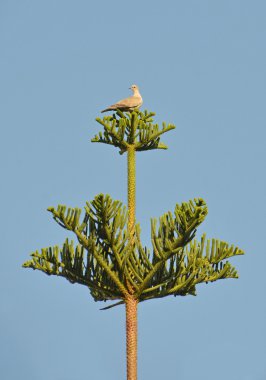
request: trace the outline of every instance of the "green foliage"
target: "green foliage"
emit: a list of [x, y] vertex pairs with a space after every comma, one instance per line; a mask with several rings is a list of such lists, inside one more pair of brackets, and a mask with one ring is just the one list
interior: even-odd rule
[[126, 295], [133, 290], [135, 295], [140, 301], [172, 295], [179, 295], [196, 294], [196, 285], [203, 282], [211, 282], [225, 278], [237, 278], [237, 272], [226, 259], [238, 255], [242, 255], [243, 251], [218, 240], [207, 240], [204, 234], [199, 243], [195, 238], [196, 228], [202, 223], [207, 214], [207, 207], [203, 199], [196, 199], [176, 206], [173, 215], [170, 211], [158, 219], [151, 219], [151, 232], [152, 252], [142, 245], [140, 238], [140, 226], [136, 225], [133, 248], [130, 242], [127, 227], [127, 209], [121, 202], [112, 200], [109, 195], [98, 194], [92, 202], [87, 202], [84, 215], [81, 220], [81, 210], [60, 205], [56, 208], [48, 208], [56, 222], [65, 229], [73, 231], [79, 243], [74, 248], [74, 243], [66, 240], [61, 249], [57, 246], [43, 249], [32, 254], [32, 259], [24, 263], [24, 267], [41, 270], [48, 275], [55, 275], [64, 277], [72, 283], [77, 283], [87, 286], [96, 301], [102, 301], [119, 299], [123, 301]]
[[59, 205], [56, 209], [52, 207], [48, 209], [57, 223], [64, 228], [74, 232], [79, 242], [75, 250], [72, 241], [70, 244], [67, 239], [62, 248], [56, 247], [43, 249], [39, 255], [38, 251], [32, 254], [32, 260], [27, 262], [22, 266], [34, 269], [38, 269], [49, 275], [55, 274], [64, 277], [72, 283], [76, 282], [89, 287], [92, 295], [96, 301], [121, 298], [126, 291], [120, 279], [123, 275], [120, 270], [121, 266], [121, 261], [120, 257], [123, 253], [127, 244], [128, 238], [125, 226], [127, 220], [126, 211], [120, 202], [116, 201], [112, 201], [108, 195], [99, 194], [92, 202], [86, 204], [85, 209], [85, 214], [82, 221], [80, 221], [81, 210]]
[[[24, 267], [40, 270], [48, 275], [55, 275], [65, 278], [72, 283], [78, 283], [88, 287], [95, 301], [118, 300], [122, 303], [129, 294], [133, 295], [140, 301], [172, 295], [196, 295], [196, 284], [212, 282], [221, 279], [238, 277], [236, 269], [226, 260], [231, 257], [244, 254], [242, 250], [215, 239], [207, 240], [204, 234], [199, 242], [195, 239], [196, 229], [204, 220], [208, 212], [206, 204], [201, 198], [185, 203], [177, 204], [173, 213], [167, 212], [158, 219], [151, 219], [151, 250], [142, 245], [140, 226], [136, 225], [132, 236], [128, 232], [128, 212], [121, 202], [112, 200], [109, 195], [98, 194], [91, 202], [86, 203], [84, 216], [81, 218], [82, 210], [78, 208], [68, 208], [63, 205], [48, 210], [59, 225], [75, 234], [78, 241], [77, 245], [67, 239], [61, 249], [57, 246], [47, 248], [34, 252], [31, 259], [24, 263]], [[146, 111], [142, 112], [138, 111], [124, 113], [118, 110], [113, 115], [95, 119], [104, 127], [104, 132], [97, 135], [91, 141], [112, 145], [119, 148], [121, 154], [128, 150], [141, 151], [167, 148], [160, 140], [161, 135], [175, 128], [172, 124], [166, 125], [164, 122], [161, 130], [153, 121], [154, 113]], [[135, 180], [131, 178], [133, 185]]]
[[135, 144], [135, 151], [142, 151], [156, 149], [167, 149], [167, 146], [160, 141], [160, 136], [165, 133], [175, 128], [175, 125], [163, 123], [162, 129], [159, 128], [158, 124], [153, 124], [153, 117], [155, 113], [146, 111], [142, 112], [138, 110], [131, 112], [124, 113], [118, 109], [112, 116], [106, 116], [102, 118], [96, 118], [96, 121], [104, 127], [104, 133], [100, 132], [90, 141], [95, 142], [103, 143], [117, 147], [120, 149], [120, 154], [123, 154], [127, 149], [130, 144]]

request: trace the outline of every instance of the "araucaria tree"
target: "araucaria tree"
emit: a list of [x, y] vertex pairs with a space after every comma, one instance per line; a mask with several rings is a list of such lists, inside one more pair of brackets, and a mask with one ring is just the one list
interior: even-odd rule
[[77, 244], [67, 239], [61, 248], [57, 246], [47, 248], [32, 253], [31, 259], [22, 265], [26, 268], [38, 269], [49, 275], [62, 276], [72, 283], [78, 283], [87, 287], [95, 301], [119, 300], [105, 309], [121, 304], [125, 304], [126, 320], [127, 380], [137, 380], [137, 311], [138, 303], [155, 298], [160, 298], [172, 295], [177, 296], [196, 295], [196, 284], [207, 283], [222, 279], [238, 277], [236, 269], [227, 261], [230, 257], [243, 254], [243, 250], [216, 239], [206, 239], [205, 233], [198, 242], [195, 237], [197, 228], [204, 220], [207, 214], [207, 206], [204, 200], [199, 198], [175, 205], [174, 212], [167, 212], [158, 219], [151, 219], [151, 250], [141, 243], [140, 226], [136, 222], [135, 214], [136, 208], [135, 195], [136, 191], [135, 160], [136, 152], [167, 148], [160, 140], [162, 134], [174, 129], [174, 125], [163, 123], [162, 128], [153, 122], [154, 113], [135, 111], [131, 113], [117, 110], [113, 115], [95, 119], [105, 129], [93, 138], [92, 142], [107, 144], [119, 149], [120, 154], [127, 154], [128, 208], [119, 201], [111, 199], [109, 195], [99, 194], [90, 202], [86, 202], [84, 213], [78, 208], [68, 208], [63, 205], [48, 208], [56, 222], [64, 228], [73, 232], [77, 239]]

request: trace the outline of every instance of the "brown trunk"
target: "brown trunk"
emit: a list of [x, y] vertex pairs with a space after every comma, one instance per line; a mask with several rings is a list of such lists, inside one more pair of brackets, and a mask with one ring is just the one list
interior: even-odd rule
[[137, 380], [137, 311], [138, 301], [132, 297], [128, 297], [125, 301], [126, 301], [126, 338], [127, 360], [127, 380]]

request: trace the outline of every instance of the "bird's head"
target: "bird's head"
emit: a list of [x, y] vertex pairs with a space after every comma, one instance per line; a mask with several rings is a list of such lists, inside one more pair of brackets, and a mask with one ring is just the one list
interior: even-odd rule
[[134, 85], [130, 85], [132, 86], [128, 89], [131, 89], [133, 92], [134, 93], [137, 91], [139, 91], [139, 89], [137, 85], [133, 84]]

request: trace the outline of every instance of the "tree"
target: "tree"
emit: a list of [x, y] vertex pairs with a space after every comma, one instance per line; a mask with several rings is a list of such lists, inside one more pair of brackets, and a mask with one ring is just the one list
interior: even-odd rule
[[242, 250], [218, 239], [207, 240], [205, 233], [198, 242], [195, 237], [197, 228], [204, 220], [208, 211], [205, 201], [199, 198], [176, 205], [173, 213], [167, 212], [158, 219], [151, 219], [151, 250], [141, 244], [140, 227], [136, 222], [135, 215], [136, 204], [135, 199], [135, 152], [168, 148], [161, 141], [161, 135], [175, 128], [172, 124], [163, 124], [161, 129], [153, 121], [154, 113], [135, 111], [131, 113], [117, 110], [113, 115], [95, 119], [104, 127], [104, 133], [100, 132], [90, 141], [112, 145], [119, 149], [120, 154], [127, 153], [128, 185], [128, 207], [123, 206], [120, 201], [112, 200], [109, 195], [99, 194], [90, 202], [86, 202], [84, 214], [81, 219], [81, 208], [68, 208], [63, 205], [48, 208], [54, 219], [59, 225], [75, 234], [78, 241], [76, 245], [67, 239], [61, 248], [57, 246], [42, 249], [31, 254], [31, 260], [24, 263], [22, 267], [40, 270], [49, 275], [62, 276], [72, 283], [78, 283], [89, 288], [95, 301], [119, 300], [103, 309], [107, 309], [125, 303], [126, 315], [127, 369], [127, 380], [137, 380], [137, 311], [138, 303], [151, 299], [165, 297], [170, 295], [177, 296], [196, 295], [196, 284], [205, 283], [228, 278], [238, 278], [237, 270], [226, 260], [231, 257], [244, 254]]

